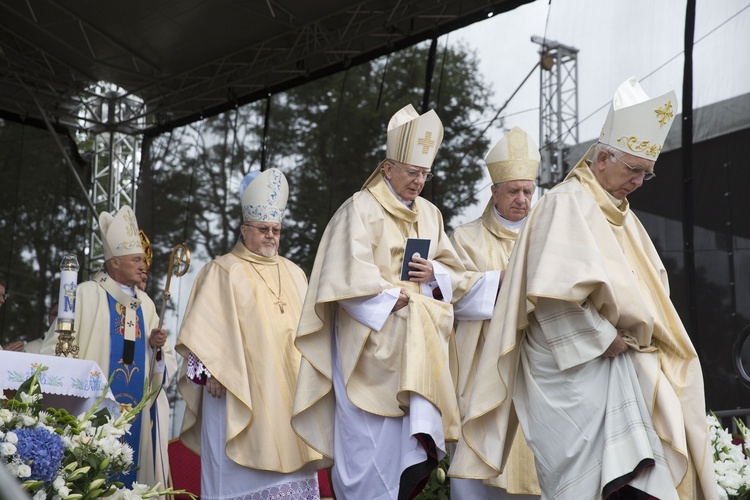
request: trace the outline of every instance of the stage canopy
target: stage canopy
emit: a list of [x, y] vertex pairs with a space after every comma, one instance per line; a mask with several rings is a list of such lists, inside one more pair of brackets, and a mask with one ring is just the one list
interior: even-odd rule
[[[531, 1], [527, 0], [372, 0], [355, 2], [342, 0], [277, 0], [255, 1], [229, 0], [133, 0], [126, 2], [39, 0], [0, 2], [0, 117], [42, 126], [41, 106], [54, 125], [97, 132], [106, 129], [151, 136], [258, 99], [459, 28]], [[81, 110], [96, 82], [111, 82], [128, 93], [119, 99], [132, 97], [133, 111], [124, 122], [97, 115], [81, 122]]]

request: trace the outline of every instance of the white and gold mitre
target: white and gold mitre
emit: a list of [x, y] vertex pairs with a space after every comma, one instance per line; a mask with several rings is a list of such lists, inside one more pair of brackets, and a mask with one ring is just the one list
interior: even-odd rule
[[109, 258], [141, 253], [144, 253], [144, 250], [135, 214], [129, 206], [123, 205], [114, 217], [109, 212], [101, 212], [99, 216], [99, 223], [103, 246], [104, 248], [105, 260], [111, 259]]
[[651, 100], [642, 89], [635, 77], [631, 77], [617, 88], [598, 141], [630, 154], [649, 160], [655, 161], [659, 155], [676, 113], [676, 94], [673, 90]]
[[386, 157], [392, 160], [424, 168], [431, 169], [432, 164], [443, 138], [443, 126], [435, 111], [431, 110], [420, 116], [410, 104], [395, 113], [389, 122], [387, 130], [387, 148]]
[[257, 221], [281, 223], [286, 205], [289, 191], [287, 180], [279, 169], [272, 168], [258, 174], [249, 184], [243, 193], [241, 199], [243, 222]]
[[515, 126], [502, 138], [496, 144], [486, 155], [485, 160], [493, 185], [514, 180], [536, 180], [540, 163], [541, 157], [537, 146], [524, 130]]

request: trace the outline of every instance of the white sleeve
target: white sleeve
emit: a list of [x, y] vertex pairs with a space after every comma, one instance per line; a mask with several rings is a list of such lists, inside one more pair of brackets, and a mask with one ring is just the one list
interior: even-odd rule
[[448, 303], [452, 302], [452, 296], [453, 290], [449, 275], [445, 267], [436, 261], [430, 260], [433, 266], [433, 270], [436, 280], [431, 282], [420, 282], [422, 295], [433, 297], [433, 290], [438, 287], [443, 297], [442, 301]]
[[493, 270], [482, 273], [465, 295], [454, 304], [454, 318], [457, 320], [487, 320], [492, 318], [493, 313], [500, 282], [501, 270]]
[[384, 291], [376, 295], [339, 300], [338, 303], [344, 310], [356, 320], [374, 330], [379, 331], [383, 327], [399, 297], [400, 292], [400, 288], [393, 288]]

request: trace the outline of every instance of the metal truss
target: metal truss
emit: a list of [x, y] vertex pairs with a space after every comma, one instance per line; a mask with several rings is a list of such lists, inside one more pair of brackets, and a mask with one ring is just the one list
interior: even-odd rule
[[[513, 8], [531, 0], [319, 0], [268, 0], [261, 2], [218, 1], [208, 2], [186, 0], [170, 11], [162, 12], [147, 0], [131, 0], [126, 7], [87, 1], [67, 2], [60, 0], [0, 0], [0, 117], [34, 120], [38, 114], [23, 87], [32, 87], [54, 124], [83, 132], [114, 124], [93, 112], [82, 120], [77, 110], [95, 97], [89, 85], [101, 81], [112, 82], [128, 92], [122, 97], [135, 97], [149, 105], [122, 117], [116, 128], [126, 133], [143, 133], [151, 136], [267, 96], [431, 38]], [[240, 32], [228, 30], [222, 21], [244, 26]], [[180, 15], [190, 9], [192, 25]], [[173, 36], [172, 45], [165, 43], [164, 31]], [[202, 52], [191, 57], [189, 47]], [[161, 20], [165, 25], [153, 28]]]
[[[89, 89], [91, 98], [81, 102], [78, 111], [81, 120], [86, 123], [97, 123], [99, 127], [92, 127], [89, 132], [93, 143], [93, 154], [91, 161], [90, 197], [95, 207], [97, 215], [103, 211], [115, 212], [125, 205], [129, 205], [135, 210], [135, 195], [142, 137], [123, 125], [125, 123], [140, 123], [133, 120], [133, 116], [141, 116], [145, 109], [144, 103], [111, 84], [99, 84]], [[89, 217], [89, 243], [83, 270], [93, 273], [104, 261], [103, 247], [99, 231], [98, 221], [96, 217]]]
[[562, 180], [572, 166], [568, 154], [569, 147], [578, 144], [578, 84], [577, 57], [578, 49], [552, 41], [533, 36], [532, 41], [541, 45], [540, 54], [541, 59], [540, 84], [540, 152], [542, 157], [539, 174], [539, 187], [550, 188]]

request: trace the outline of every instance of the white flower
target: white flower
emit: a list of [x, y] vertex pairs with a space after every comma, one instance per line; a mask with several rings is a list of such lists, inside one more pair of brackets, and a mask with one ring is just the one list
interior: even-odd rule
[[33, 497], [33, 500], [46, 500], [47, 497], [45, 489], [41, 489], [37, 491]]
[[28, 415], [22, 414], [23, 415], [19, 415], [21, 420], [22, 425], [25, 427], [31, 427], [35, 426], [36, 422], [36, 419]]
[[41, 398], [41, 394], [38, 394], [30, 395], [24, 392], [21, 392], [19, 396], [20, 396], [21, 401], [26, 404], [31, 404], [35, 403]]
[[0, 445], [0, 456], [10, 456], [15, 454], [16, 452], [16, 446], [13, 444], [9, 442], [1, 442]]
[[0, 409], [0, 420], [1, 420], [5, 423], [9, 423], [13, 417], [13, 413], [9, 410], [5, 409]]
[[58, 475], [55, 479], [52, 484], [52, 486], [57, 492], [61, 487], [65, 486], [65, 480], [62, 475]]
[[70, 489], [66, 486], [61, 486], [57, 491], [59, 495], [63, 498], [64, 498], [70, 495]]
[[30, 477], [31, 473], [31, 469], [29, 465], [24, 464], [20, 464], [17, 466], [16, 473], [17, 477], [21, 478]]
[[10, 431], [11, 432], [7, 432], [5, 437], [5, 441], [14, 445], [16, 445], [18, 441], [18, 437], [17, 436], [14, 432]]

